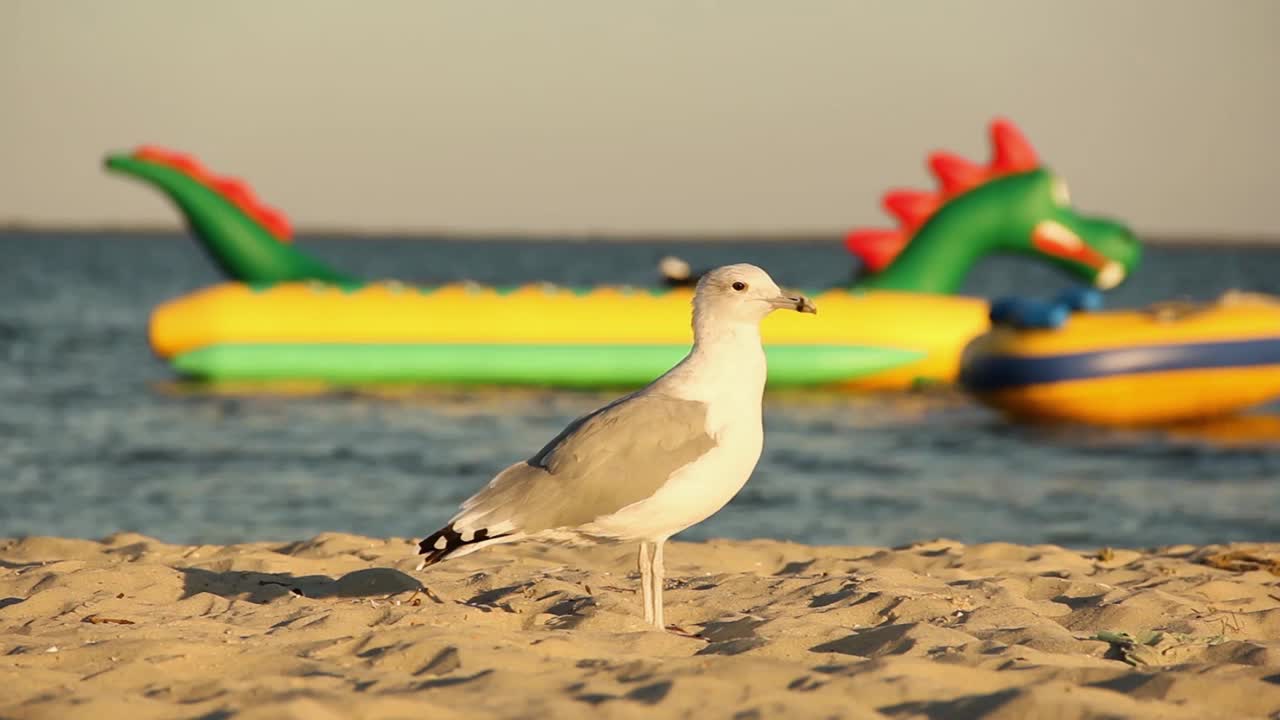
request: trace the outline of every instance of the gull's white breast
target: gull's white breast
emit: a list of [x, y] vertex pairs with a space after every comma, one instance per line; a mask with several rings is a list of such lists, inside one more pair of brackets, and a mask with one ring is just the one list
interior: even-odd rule
[[752, 473], [762, 452], [763, 434], [759, 396], [752, 402], [750, 393], [745, 393], [744, 401], [715, 403], [720, 412], [708, 413], [708, 429], [717, 444], [705, 454], [679, 470], [653, 495], [591, 523], [592, 531], [627, 540], [662, 540], [704, 520], [725, 506], [743, 487]]

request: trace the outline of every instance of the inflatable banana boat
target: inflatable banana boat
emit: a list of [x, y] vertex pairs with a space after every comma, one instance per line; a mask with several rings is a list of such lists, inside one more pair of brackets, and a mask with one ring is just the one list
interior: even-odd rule
[[[585, 387], [643, 385], [667, 370], [687, 353], [692, 341], [689, 288], [654, 291], [610, 287], [584, 291], [545, 285], [506, 289], [458, 284], [428, 289], [379, 282], [352, 288], [316, 283], [284, 283], [261, 288], [230, 282], [203, 290], [157, 308], [151, 322], [151, 344], [183, 376], [222, 380], [322, 380], [343, 383], [427, 381], [446, 384], [514, 384]], [[889, 291], [862, 292], [839, 289], [810, 295], [820, 311], [810, 324], [779, 313], [767, 318], [762, 328], [772, 384], [794, 386], [857, 384], [867, 387], [902, 387], [920, 379], [953, 377], [964, 342], [987, 326], [985, 301]]]
[[[107, 168], [144, 180], [165, 192], [181, 210], [190, 228], [231, 281], [159, 305], [151, 317], [150, 336], [153, 349], [183, 376], [206, 380], [519, 384], [585, 387], [642, 385], [678, 361], [690, 347], [690, 289], [564, 288], [540, 283], [499, 289], [458, 283], [426, 288], [398, 282], [362, 282], [307, 255], [290, 242], [292, 230], [281, 212], [262, 204], [242, 181], [214, 175], [189, 156], [146, 146], [132, 153], [107, 156]], [[929, 162], [941, 186], [937, 192], [891, 191], [883, 206], [900, 221], [897, 230], [856, 230], [845, 239], [848, 249], [862, 261], [864, 276], [856, 285], [808, 293], [822, 313], [811, 323], [775, 315], [763, 325], [772, 385], [822, 385], [891, 389], [954, 381], [964, 345], [989, 327], [985, 300], [954, 296], [972, 265], [987, 254], [1016, 252], [1042, 259], [1098, 287], [1111, 288], [1132, 272], [1140, 256], [1139, 244], [1124, 225], [1075, 213], [1062, 180], [1040, 165], [1033, 150], [1013, 125], [999, 120], [991, 125], [992, 160], [983, 167], [945, 153], [934, 153]]]
[[963, 355], [960, 383], [979, 400], [1015, 418], [1068, 421], [1107, 425], [1141, 425], [1173, 423], [1230, 414], [1280, 397], [1280, 299], [1268, 296], [1232, 293], [1212, 303], [1162, 303], [1142, 310], [1078, 312], [1053, 327], [1001, 322], [973, 342]]

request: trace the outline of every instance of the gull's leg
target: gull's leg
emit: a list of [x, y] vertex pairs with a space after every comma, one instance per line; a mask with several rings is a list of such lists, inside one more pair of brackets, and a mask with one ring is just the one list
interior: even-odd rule
[[665, 574], [663, 564], [663, 553], [665, 538], [656, 542], [652, 563], [653, 587], [654, 624], [657, 628], [665, 630], [663, 599], [663, 590]]
[[639, 545], [638, 561], [644, 607], [645, 623], [654, 623], [653, 591], [652, 560], [651, 549], [653, 544], [642, 541]]

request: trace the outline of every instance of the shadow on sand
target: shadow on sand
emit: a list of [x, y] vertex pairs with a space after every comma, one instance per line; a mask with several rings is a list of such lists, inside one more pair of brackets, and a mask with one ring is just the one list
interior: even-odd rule
[[424, 590], [423, 585], [416, 579], [398, 570], [387, 568], [370, 568], [353, 571], [336, 579], [322, 575], [295, 576], [287, 573], [266, 573], [247, 571], [229, 571], [221, 572], [198, 568], [178, 568], [184, 575], [184, 598], [203, 592], [230, 598], [240, 598], [257, 603], [266, 603], [289, 594], [315, 599], [332, 598], [354, 598], [391, 595], [403, 592]]

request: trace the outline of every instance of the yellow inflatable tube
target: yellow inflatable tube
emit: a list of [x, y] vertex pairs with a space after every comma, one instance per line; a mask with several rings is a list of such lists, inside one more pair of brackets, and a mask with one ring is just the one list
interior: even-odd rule
[[[410, 347], [456, 353], [490, 349], [478, 356], [491, 363], [494, 351], [525, 348], [584, 348], [581, 354], [606, 363], [609, 352], [643, 347], [687, 348], [692, 338], [690, 323], [691, 289], [641, 290], [618, 287], [582, 291], [547, 285], [528, 285], [507, 290], [459, 283], [423, 289], [394, 283], [374, 283], [346, 288], [329, 284], [282, 283], [259, 289], [242, 283], [224, 283], [166, 302], [154, 311], [149, 328], [152, 347], [161, 358], [182, 359], [189, 374], [214, 378], [224, 371], [210, 362], [205, 370], [193, 358], [216, 347], [221, 369], [236, 365], [239, 378], [253, 375], [244, 362], [226, 363], [227, 353], [240, 349], [273, 348], [276, 354], [307, 349], [313, 359], [320, 351]], [[838, 288], [811, 296], [820, 311], [817, 317], [778, 313], [765, 320], [762, 330], [766, 346], [780, 351], [778, 362], [770, 355], [771, 373], [789, 374], [802, 383], [804, 348], [876, 358], [874, 362], [848, 364], [852, 369], [833, 384], [864, 388], [898, 389], [929, 382], [953, 382], [964, 344], [988, 328], [987, 302], [976, 298], [886, 291], [851, 291]]]

